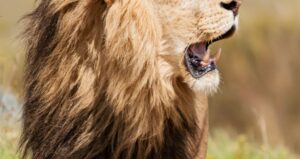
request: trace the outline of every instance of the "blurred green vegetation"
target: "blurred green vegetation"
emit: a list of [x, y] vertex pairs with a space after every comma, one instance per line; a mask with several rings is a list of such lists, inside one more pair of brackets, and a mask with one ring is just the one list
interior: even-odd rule
[[18, 143], [19, 133], [19, 122], [16, 120], [12, 121], [5, 119], [6, 118], [2, 116], [1, 115], [0, 120], [2, 120], [0, 123], [0, 159], [15, 159], [19, 158], [19, 156], [17, 152]]
[[[209, 140], [209, 144], [208, 153], [207, 159], [294, 159], [294, 157], [289, 153], [287, 149], [283, 148], [266, 148], [259, 146], [255, 143], [251, 143], [245, 136], [240, 136], [236, 138], [231, 137], [229, 134], [221, 130], [218, 130], [213, 133]], [[16, 144], [12, 144], [12, 141], [6, 141], [2, 142], [0, 137], [0, 159], [18, 159], [19, 157]]]
[[[211, 49], [215, 50], [221, 47], [223, 52], [219, 66], [222, 77], [220, 91], [210, 99], [210, 123], [213, 134], [209, 143], [209, 159], [290, 159], [289, 152], [300, 153], [300, 97], [300, 71], [300, 0], [295, 0], [244, 0], [240, 15], [240, 23], [238, 32], [232, 39], [216, 43]], [[24, 50], [17, 37], [22, 27], [17, 21], [33, 7], [33, 0], [19, 1], [18, 0], [0, 1], [0, 87], [10, 90], [18, 97], [22, 97], [23, 56]], [[0, 118], [0, 159], [16, 158], [14, 150], [17, 137], [18, 126], [9, 129], [6, 125], [19, 125], [17, 124], [7, 124], [7, 120]], [[288, 147], [289, 151], [285, 149], [279, 147]], [[241, 138], [239, 134], [245, 134]]]
[[7, 143], [0, 143], [0, 159], [17, 159], [20, 157], [17, 154], [17, 152], [15, 146], [16, 145], [12, 145]]
[[239, 137], [234, 138], [232, 137], [222, 130], [219, 130], [214, 132], [209, 141], [208, 154], [208, 155], [207, 159], [292, 159], [294, 158], [288, 150], [282, 147], [266, 147], [258, 145], [249, 141], [247, 137], [245, 136], [240, 135]]

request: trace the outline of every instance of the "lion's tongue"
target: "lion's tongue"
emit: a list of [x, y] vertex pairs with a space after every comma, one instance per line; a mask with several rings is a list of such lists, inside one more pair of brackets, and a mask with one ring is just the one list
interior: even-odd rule
[[221, 54], [221, 50], [220, 48], [214, 56], [211, 56], [210, 52], [207, 47], [207, 43], [201, 43], [203, 42], [199, 43], [198, 43], [190, 45], [189, 50], [189, 57], [193, 59], [192, 62], [195, 65], [204, 67], [208, 65], [213, 62], [214, 63], [216, 63], [219, 59]]
[[195, 43], [197, 44], [192, 44], [190, 47], [190, 53], [194, 54], [193, 55], [193, 56], [197, 56], [199, 59], [203, 59], [205, 55], [206, 51], [207, 53], [207, 48], [206, 43]]

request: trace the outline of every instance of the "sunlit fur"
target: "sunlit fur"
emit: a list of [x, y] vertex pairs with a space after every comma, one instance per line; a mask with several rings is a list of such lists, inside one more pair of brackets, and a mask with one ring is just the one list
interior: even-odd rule
[[24, 122], [21, 145], [24, 157], [30, 154], [35, 159], [156, 159], [204, 159], [206, 154], [208, 126], [207, 115], [207, 99], [206, 94], [215, 91], [219, 82], [219, 76], [217, 71], [208, 74], [200, 79], [195, 79], [190, 76], [183, 63], [184, 49], [191, 43], [211, 40], [226, 32], [234, 22], [233, 13], [220, 7], [221, 0], [108, 0], [42, 0], [33, 12], [27, 16], [27, 28], [24, 35], [27, 48], [26, 87], [23, 115]]

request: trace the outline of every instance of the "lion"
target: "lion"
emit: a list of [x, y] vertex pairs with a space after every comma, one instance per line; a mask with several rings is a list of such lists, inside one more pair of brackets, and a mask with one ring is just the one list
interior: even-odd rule
[[220, 80], [216, 62], [221, 52], [210, 55], [209, 46], [216, 41], [229, 37], [234, 33], [237, 27], [238, 12], [241, 2], [237, 0], [68, 0], [41, 0], [34, 11], [25, 17], [27, 28], [24, 33], [27, 51], [26, 58], [25, 93], [23, 111], [23, 128], [21, 142], [23, 158], [30, 157], [36, 159], [204, 159], [206, 155], [208, 128], [208, 112], [207, 97], [216, 91]]

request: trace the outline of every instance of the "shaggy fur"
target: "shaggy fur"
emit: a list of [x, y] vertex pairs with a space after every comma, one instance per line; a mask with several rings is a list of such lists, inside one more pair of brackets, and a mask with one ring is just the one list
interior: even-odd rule
[[[208, 123], [207, 118], [207, 90], [213, 90], [217, 87], [219, 80], [217, 71], [210, 73], [201, 79], [193, 79], [186, 70], [182, 61], [184, 47], [193, 42], [205, 39], [210, 40], [219, 36], [231, 26], [232, 15], [220, 9], [213, 15], [228, 16], [227, 21], [218, 20], [217, 26], [223, 24], [221, 28], [209, 30], [208, 26], [213, 24], [206, 12], [186, 11], [188, 6], [193, 6], [194, 0], [181, 1], [177, 0], [118, 0], [113, 1], [95, 0], [42, 0], [34, 12], [27, 16], [27, 29], [25, 33], [27, 49], [26, 92], [23, 115], [24, 122], [22, 138], [23, 156], [31, 155], [35, 159], [182, 159], [205, 158], [206, 151]], [[210, 5], [215, 4], [206, 0], [201, 0], [205, 8]], [[192, 22], [187, 19], [188, 15], [192, 15], [190, 20], [198, 20]]]

